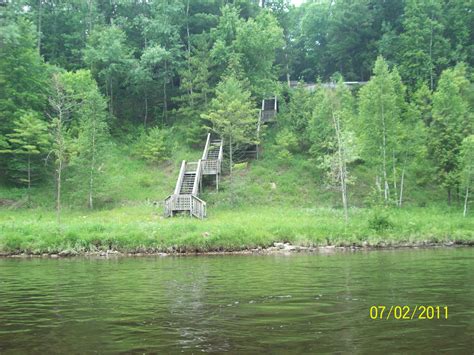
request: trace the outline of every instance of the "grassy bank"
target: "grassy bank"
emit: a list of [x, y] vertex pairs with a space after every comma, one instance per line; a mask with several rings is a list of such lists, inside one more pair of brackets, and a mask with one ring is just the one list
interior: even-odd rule
[[444, 191], [433, 184], [415, 184], [416, 175], [407, 173], [405, 207], [384, 209], [371, 207], [372, 175], [363, 165], [354, 167], [355, 184], [349, 188], [350, 218], [348, 225], [344, 223], [338, 191], [325, 187], [322, 175], [314, 168], [315, 163], [303, 157], [295, 156], [288, 164], [277, 160], [270, 149], [266, 150], [263, 159], [250, 161], [236, 169], [232, 189], [226, 174], [217, 194], [212, 186], [205, 187], [202, 197], [208, 203], [208, 218], [203, 221], [187, 218], [162, 219], [163, 208], [160, 203], [173, 190], [181, 158], [196, 159], [201, 151], [174, 151], [171, 161], [156, 165], [151, 165], [135, 157], [126, 146], [117, 144], [110, 152], [104, 170], [109, 178], [97, 197], [95, 211], [87, 210], [87, 194], [78, 190], [65, 178], [62, 223], [58, 226], [54, 209], [54, 186], [48, 182], [33, 188], [30, 206], [25, 205], [25, 189], [0, 186], [0, 199], [15, 201], [15, 205], [0, 206], [0, 253], [81, 253], [114, 249], [122, 252], [219, 251], [233, 251], [270, 246], [276, 241], [305, 246], [396, 245], [432, 243], [474, 243], [474, 216], [463, 217], [459, 202], [449, 208], [444, 201]]
[[66, 252], [79, 253], [112, 249], [122, 252], [178, 252], [234, 251], [269, 246], [276, 242], [289, 242], [294, 245], [311, 246], [333, 245], [338, 246], [382, 246], [415, 245], [430, 243], [459, 243], [474, 244], [474, 218], [463, 218], [458, 211], [452, 211], [435, 208], [412, 208], [377, 211], [368, 209], [353, 209], [347, 226], [343, 221], [341, 211], [332, 209], [294, 209], [286, 211], [279, 208], [263, 208], [213, 211], [207, 220], [201, 221], [187, 217], [163, 220], [160, 209], [144, 205], [91, 213], [69, 212], [64, 216], [62, 225], [58, 226], [53, 212], [45, 210], [27, 210], [3, 211], [0, 215], [0, 252], [4, 254], [29, 253], [33, 254]]

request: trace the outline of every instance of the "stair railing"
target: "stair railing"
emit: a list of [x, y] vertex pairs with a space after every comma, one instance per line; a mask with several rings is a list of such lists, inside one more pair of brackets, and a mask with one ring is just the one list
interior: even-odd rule
[[183, 160], [181, 166], [179, 175], [177, 181], [176, 186], [174, 192], [175, 195], [178, 195], [180, 192], [183, 179], [185, 174], [186, 168], [186, 160]]
[[217, 171], [220, 175], [221, 171], [221, 166], [223, 158], [223, 151], [224, 141], [222, 137], [219, 150], [218, 159], [218, 164]]
[[192, 195], [194, 196], [198, 194], [201, 181], [202, 173], [202, 159], [199, 159], [197, 165], [194, 183], [193, 186]]
[[208, 158], [207, 157], [207, 156], [210, 144], [210, 139], [211, 135], [212, 134], [208, 133], [206, 143], [203, 151], [202, 158], [203, 160]]

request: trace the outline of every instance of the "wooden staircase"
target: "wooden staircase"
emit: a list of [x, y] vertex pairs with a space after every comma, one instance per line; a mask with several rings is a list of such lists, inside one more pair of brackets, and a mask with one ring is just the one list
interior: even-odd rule
[[206, 203], [198, 197], [199, 191], [202, 190], [202, 184], [203, 176], [208, 175], [215, 175], [216, 181], [216, 188], [218, 189], [219, 176], [221, 173], [221, 167], [223, 156], [223, 141], [220, 139], [211, 140], [211, 136], [209, 132], [207, 138], [202, 157], [198, 162], [188, 162], [183, 160], [175, 188], [174, 193], [165, 199], [165, 217], [171, 217], [178, 213], [185, 212], [192, 216], [202, 219], [206, 216]]

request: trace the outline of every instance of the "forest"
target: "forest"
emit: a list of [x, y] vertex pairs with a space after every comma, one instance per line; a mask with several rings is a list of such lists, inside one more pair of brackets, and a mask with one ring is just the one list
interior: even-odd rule
[[[472, 191], [474, 183], [474, 6], [471, 0], [309, 0], [298, 6], [287, 0], [34, 0], [1, 1], [0, 64], [0, 252], [49, 252], [111, 248], [126, 250], [219, 250], [263, 246], [282, 240], [303, 244], [355, 245], [384, 243], [439, 242], [473, 242]], [[217, 194], [211, 187], [204, 192], [211, 213], [206, 221], [162, 219], [162, 200], [172, 192], [181, 160], [200, 155], [207, 132], [212, 132], [226, 141], [224, 182]], [[276, 123], [257, 131], [258, 110], [263, 99], [276, 96], [280, 105]], [[257, 144], [259, 159], [246, 153]]]

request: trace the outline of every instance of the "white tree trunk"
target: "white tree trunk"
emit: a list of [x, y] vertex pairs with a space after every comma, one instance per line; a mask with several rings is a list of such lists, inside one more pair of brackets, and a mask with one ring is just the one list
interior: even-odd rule
[[463, 216], [466, 217], [468, 209], [469, 190], [469, 186], [467, 186], [466, 189], [464, 203], [464, 207]]
[[95, 168], [96, 154], [96, 120], [95, 117], [93, 122], [92, 139], [92, 153], [90, 169], [89, 184], [89, 208], [93, 210], [93, 199], [94, 177]]
[[340, 119], [338, 115], [334, 113], [334, 107], [332, 114], [333, 123], [336, 135], [338, 148], [338, 164], [340, 187], [342, 195], [342, 200], [344, 212], [345, 221], [348, 222], [348, 213], [347, 192], [346, 179], [347, 171], [345, 161], [345, 148], [343, 145], [343, 141], [341, 135]]
[[383, 140], [382, 144], [383, 164], [383, 169], [382, 174], [383, 172], [384, 186], [384, 199], [385, 203], [387, 203], [389, 198], [389, 187], [387, 175], [387, 159], [386, 154], [387, 144], [386, 140], [387, 140], [386, 134], [387, 136], [386, 127], [385, 116], [383, 100], [381, 103], [381, 107], [382, 129], [383, 129], [382, 136]]

